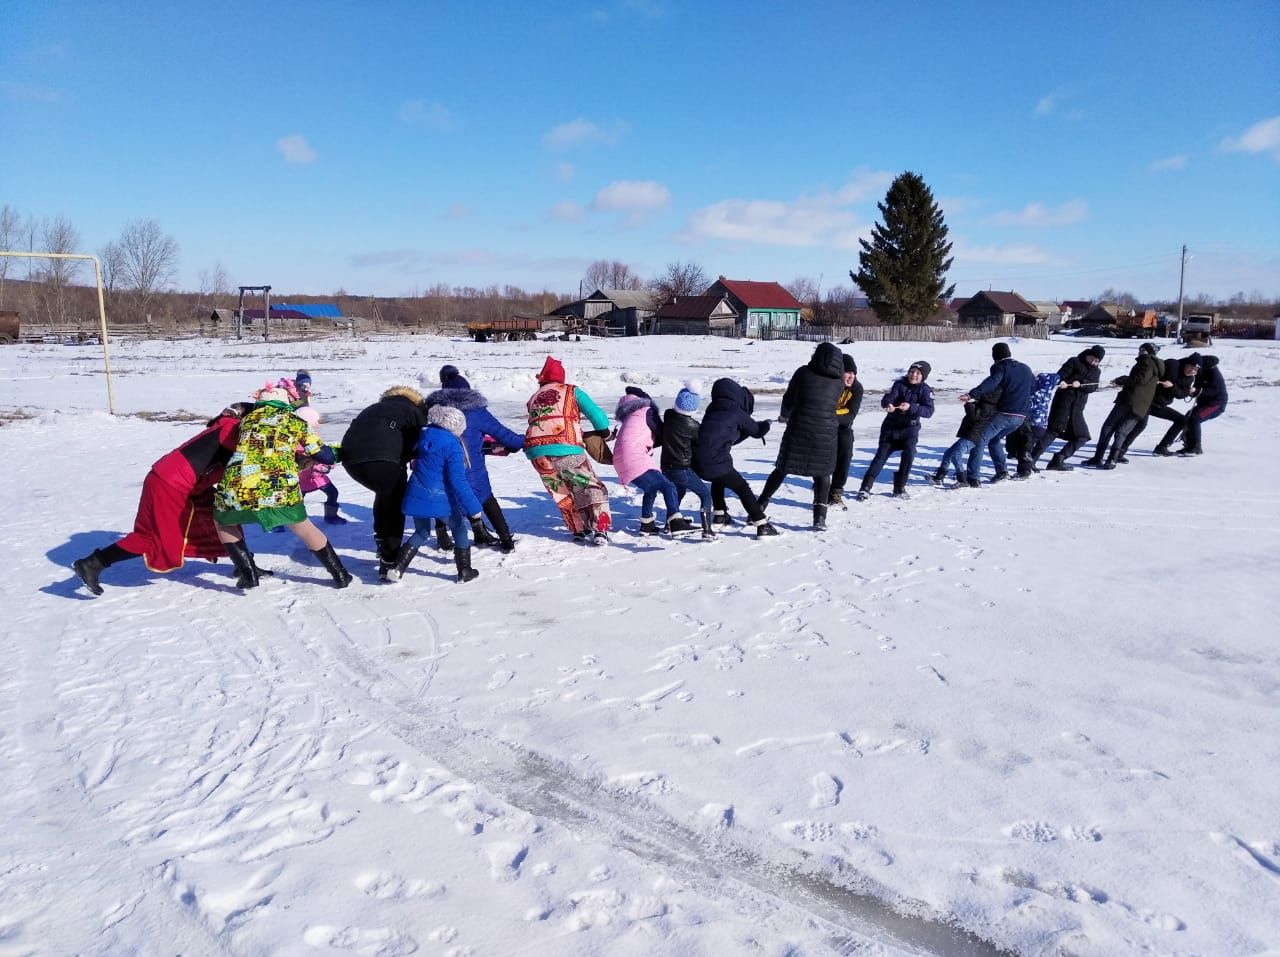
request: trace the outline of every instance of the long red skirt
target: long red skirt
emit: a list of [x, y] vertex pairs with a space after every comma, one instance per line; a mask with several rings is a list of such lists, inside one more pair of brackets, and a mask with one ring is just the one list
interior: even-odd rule
[[214, 560], [227, 554], [217, 537], [212, 510], [212, 488], [194, 494], [171, 485], [158, 476], [153, 469], [144, 481], [133, 531], [117, 543], [122, 549], [142, 556], [148, 569], [157, 572], [167, 572], [183, 566], [185, 557]]

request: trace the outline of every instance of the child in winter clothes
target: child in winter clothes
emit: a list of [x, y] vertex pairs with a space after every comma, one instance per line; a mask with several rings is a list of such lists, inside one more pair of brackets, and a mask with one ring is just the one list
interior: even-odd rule
[[736, 381], [727, 377], [716, 380], [712, 389], [712, 398], [693, 446], [693, 469], [699, 476], [710, 483], [716, 524], [732, 525], [724, 495], [726, 489], [733, 491], [746, 509], [749, 521], [755, 528], [757, 537], [775, 536], [779, 533], [768, 520], [763, 509], [745, 479], [734, 467], [731, 448], [748, 437], [764, 439], [771, 426], [770, 420], [754, 420], [751, 416], [754, 406], [754, 396]]
[[1042, 372], [1035, 376], [1035, 389], [1031, 397], [1031, 412], [1021, 425], [1005, 438], [1006, 453], [1018, 463], [1014, 480], [1024, 480], [1036, 471], [1034, 451], [1047, 432], [1050, 406], [1060, 380], [1057, 373]]
[[431, 534], [437, 519], [447, 519], [454, 535], [454, 556], [458, 582], [469, 582], [480, 574], [471, 567], [470, 522], [481, 518], [482, 507], [467, 478], [467, 453], [461, 441], [466, 425], [465, 415], [459, 410], [448, 405], [436, 405], [427, 412], [428, 424], [419, 437], [413, 468], [404, 497], [404, 513], [415, 520], [415, 530], [400, 549], [395, 564], [388, 574], [393, 582], [400, 579]]
[[646, 418], [651, 405], [648, 398], [626, 393], [618, 402], [615, 415], [620, 424], [613, 448], [613, 464], [620, 482], [637, 487], [643, 494], [641, 510], [641, 534], [657, 534], [659, 530], [654, 517], [654, 503], [658, 494], [662, 494], [666, 507], [667, 521], [664, 529], [670, 533], [689, 531], [693, 525], [679, 513], [679, 496], [673, 483], [656, 468], [653, 458], [653, 433]]
[[662, 425], [663, 443], [660, 464], [662, 474], [668, 478], [676, 488], [678, 503], [687, 492], [691, 491], [699, 497], [703, 539], [715, 538], [712, 523], [713, 505], [710, 487], [693, 470], [693, 449], [699, 433], [699, 421], [693, 417], [699, 406], [703, 385], [701, 380], [688, 380], [678, 393], [673, 407], [664, 414]]
[[440, 404], [453, 406], [463, 412], [467, 423], [462, 439], [468, 458], [467, 477], [497, 535], [492, 535], [481, 520], [472, 524], [473, 539], [477, 546], [498, 545], [503, 552], [513, 551], [515, 543], [501, 507], [492, 490], [484, 452], [486, 436], [490, 437], [496, 446], [508, 451], [520, 451], [524, 444], [524, 436], [507, 428], [488, 410], [486, 397], [471, 386], [454, 365], [445, 365], [440, 369], [439, 376], [442, 388], [428, 395], [424, 402], [428, 409]]
[[917, 445], [921, 419], [931, 417], [934, 411], [933, 391], [925, 382], [932, 366], [924, 360], [913, 363], [902, 378], [896, 380], [881, 400], [881, 405], [887, 414], [882, 423], [877, 451], [862, 480], [856, 499], [862, 502], [868, 498], [876, 478], [894, 450], [900, 453], [899, 466], [895, 474], [893, 496], [901, 498], [908, 498], [905, 488]]
[[[329, 476], [332, 466], [306, 458], [300, 447], [297, 452], [300, 460], [299, 483], [303, 496], [317, 490], [322, 490], [325, 496], [324, 521], [328, 524], [346, 525], [348, 520], [339, 515], [339, 494], [336, 485]], [[307, 422], [313, 432], [317, 430], [321, 420], [320, 415], [310, 403], [310, 375], [304, 370], [299, 370], [297, 378], [292, 380], [285, 378], [280, 379], [278, 384], [288, 395], [297, 415]]]
[[[945, 452], [938, 468], [928, 479], [936, 487], [942, 487], [949, 466], [954, 466], [957, 487], [965, 487], [970, 485], [966, 471], [968, 456], [980, 437], [987, 423], [995, 413], [1002, 390], [997, 389], [977, 400], [971, 400], [964, 405], [964, 416], [956, 434], [957, 439]], [[975, 480], [973, 488], [979, 484]]]

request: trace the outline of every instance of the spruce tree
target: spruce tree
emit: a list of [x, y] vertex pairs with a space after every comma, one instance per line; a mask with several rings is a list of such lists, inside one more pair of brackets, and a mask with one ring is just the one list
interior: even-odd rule
[[903, 172], [892, 182], [884, 202], [877, 204], [883, 221], [873, 228], [871, 241], [860, 240], [859, 271], [849, 275], [868, 297], [871, 307], [884, 324], [922, 323], [938, 311], [940, 300], [951, 297], [955, 285], [945, 286], [945, 276], [952, 263], [948, 231], [930, 190], [921, 177], [913, 172]]

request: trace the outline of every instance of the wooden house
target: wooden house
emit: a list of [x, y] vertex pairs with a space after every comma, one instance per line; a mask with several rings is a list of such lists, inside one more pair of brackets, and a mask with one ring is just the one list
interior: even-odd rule
[[738, 313], [724, 296], [704, 295], [700, 296], [676, 296], [658, 309], [654, 321], [654, 333], [659, 334], [692, 335], [720, 334], [725, 335], [733, 333], [738, 323]]
[[721, 275], [706, 291], [705, 295], [726, 299], [736, 312], [740, 331], [750, 338], [770, 338], [772, 333], [787, 338], [791, 338], [800, 325], [801, 303], [779, 283], [727, 279]]

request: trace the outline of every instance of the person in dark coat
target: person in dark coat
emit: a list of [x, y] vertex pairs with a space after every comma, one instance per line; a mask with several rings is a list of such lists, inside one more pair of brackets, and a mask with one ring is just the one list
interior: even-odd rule
[[725, 499], [725, 489], [733, 491], [739, 498], [758, 537], [778, 535], [777, 530], [769, 521], [746, 480], [734, 467], [731, 447], [749, 437], [764, 439], [771, 426], [770, 420], [754, 420], [751, 414], [754, 408], [754, 395], [732, 378], [717, 379], [712, 388], [712, 397], [693, 446], [693, 469], [700, 477], [711, 483], [715, 522], [726, 526], [733, 524]]
[[693, 469], [693, 450], [699, 434], [700, 422], [693, 417], [699, 406], [703, 387], [701, 380], [687, 380], [677, 394], [672, 408], [667, 410], [662, 419], [663, 443], [659, 469], [673, 484], [680, 499], [690, 490], [699, 497], [702, 533], [704, 539], [714, 538], [713, 519], [714, 506], [710, 487]]
[[1157, 346], [1145, 341], [1139, 348], [1137, 360], [1130, 373], [1115, 380], [1122, 387], [1113, 407], [1104, 423], [1094, 455], [1083, 463], [1087, 468], [1114, 469], [1126, 439], [1139, 420], [1148, 414], [1158, 386], [1173, 384], [1163, 379], [1164, 365], [1156, 356]]
[[900, 453], [899, 466], [895, 474], [893, 496], [901, 498], [908, 498], [905, 488], [917, 445], [921, 419], [932, 417], [934, 410], [934, 400], [931, 387], [925, 381], [931, 371], [930, 363], [918, 360], [910, 366], [904, 376], [896, 380], [881, 400], [881, 405], [887, 414], [881, 425], [878, 448], [863, 477], [856, 497], [859, 502], [868, 498], [876, 478], [892, 453], [896, 451]]
[[996, 413], [1002, 390], [997, 389], [978, 400], [972, 400], [964, 405], [964, 416], [956, 434], [957, 439], [945, 452], [938, 468], [928, 479], [936, 487], [943, 487], [948, 467], [954, 466], [957, 487], [966, 487], [970, 485], [966, 471], [969, 453], [976, 446], [987, 424]]
[[1007, 435], [1020, 427], [1030, 414], [1032, 396], [1035, 389], [1035, 377], [1030, 367], [1012, 358], [1011, 349], [1006, 342], [998, 342], [992, 346], [993, 363], [988, 376], [983, 382], [959, 398], [964, 403], [1000, 388], [1002, 393], [995, 414], [988, 423], [974, 448], [970, 453], [966, 469], [968, 481], [971, 487], [980, 482], [982, 453], [985, 448], [990, 455], [995, 471], [990, 482], [995, 483], [1008, 478], [1004, 440]]
[[1202, 358], [1198, 352], [1184, 357], [1164, 360], [1164, 373], [1162, 382], [1157, 388], [1148, 415], [1140, 419], [1126, 438], [1117, 462], [1126, 463], [1126, 453], [1136, 439], [1144, 430], [1150, 417], [1155, 417], [1172, 423], [1153, 451], [1153, 456], [1174, 456], [1171, 446], [1182, 434], [1185, 424], [1185, 415], [1171, 408], [1173, 400], [1189, 398], [1197, 376], [1200, 371]]
[[403, 538], [405, 518], [402, 508], [410, 461], [414, 458], [416, 446], [422, 430], [428, 424], [421, 394], [409, 386], [395, 386], [385, 391], [377, 402], [361, 411], [348, 428], [341, 443], [341, 463], [354, 480], [374, 493], [373, 513], [375, 542], [379, 561], [379, 579], [386, 581], [388, 572], [395, 564]]
[[813, 526], [815, 530], [825, 529], [832, 476], [836, 466], [838, 439], [838, 424], [836, 409], [843, 386], [844, 366], [840, 349], [829, 342], [821, 342], [815, 349], [808, 363], [793, 374], [783, 395], [779, 420], [786, 423], [774, 469], [767, 478], [760, 497], [761, 508], [766, 508], [788, 474], [810, 476], [813, 482]]
[[857, 366], [852, 356], [842, 352], [843, 376], [843, 388], [837, 401], [836, 414], [838, 428], [836, 465], [832, 476], [829, 504], [843, 507], [843, 492], [852, 458], [854, 439], [853, 422], [858, 414], [864, 395], [864, 387], [857, 379]]
[[1095, 345], [1066, 361], [1058, 371], [1059, 382], [1051, 404], [1046, 431], [1031, 453], [1033, 464], [1057, 438], [1064, 438], [1067, 442], [1051, 459], [1047, 467], [1050, 471], [1069, 471], [1074, 468], [1066, 462], [1079, 447], [1092, 437], [1083, 413], [1089, 396], [1098, 389], [1100, 377], [1100, 365], [1105, 356], [1105, 348], [1100, 345]]
[[475, 546], [498, 545], [504, 553], [514, 550], [514, 541], [500, 504], [493, 493], [484, 452], [485, 436], [489, 436], [500, 446], [510, 452], [523, 450], [524, 436], [506, 427], [489, 411], [486, 397], [470, 385], [454, 365], [444, 365], [439, 374], [442, 388], [429, 394], [423, 402], [428, 412], [436, 405], [447, 405], [464, 412], [466, 424], [461, 440], [467, 454], [466, 475], [473, 491], [482, 504], [484, 513], [497, 533], [496, 538], [480, 519], [472, 523], [471, 530]]
[[1202, 454], [1202, 424], [1221, 415], [1227, 406], [1228, 394], [1224, 379], [1219, 368], [1219, 359], [1215, 356], [1205, 355], [1202, 359], [1202, 366], [1193, 388], [1195, 403], [1193, 409], [1187, 414], [1185, 426], [1184, 445], [1177, 455], [1186, 456]]

